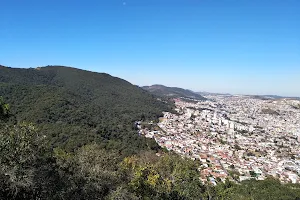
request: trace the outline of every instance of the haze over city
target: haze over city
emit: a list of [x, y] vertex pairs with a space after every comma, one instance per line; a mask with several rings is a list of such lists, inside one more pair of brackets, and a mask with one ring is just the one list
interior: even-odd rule
[[239, 94], [273, 94], [291, 96], [300, 96], [298, 87], [300, 83], [300, 2], [296, 0], [261, 0], [229, 1], [193, 0], [189, 1], [179, 0], [152, 0], [148, 1], [140, 0], [120, 0], [100, 1], [92, 0], [81, 3], [83, 1], [63, 1], [57, 0], [47, 1], [29, 0], [25, 1], [5, 0], [0, 2], [1, 11], [0, 16], [0, 63], [7, 66], [16, 67], [33, 67], [49, 65], [64, 65], [99, 72], [104, 72], [122, 78], [140, 86], [158, 84], [181, 87], [198, 91], [219, 92]]

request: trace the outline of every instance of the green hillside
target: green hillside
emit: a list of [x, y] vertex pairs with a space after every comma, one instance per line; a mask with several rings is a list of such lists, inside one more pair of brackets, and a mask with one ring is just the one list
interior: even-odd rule
[[73, 149], [85, 144], [95, 141], [105, 147], [121, 150], [132, 151], [136, 151], [146, 147], [150, 141], [151, 148], [157, 148], [154, 142], [138, 137], [133, 128], [134, 121], [142, 119], [155, 120], [165, 111], [170, 110], [170, 105], [157, 100], [152, 95], [122, 79], [114, 77], [104, 73], [98, 73], [86, 71], [68, 67], [56, 66], [50, 66], [38, 68], [23, 69], [9, 68], [0, 66], [0, 96], [3, 96], [6, 102], [11, 105], [11, 113], [16, 117], [16, 121], [20, 122], [24, 121], [36, 124], [40, 130], [48, 136], [54, 146], [62, 146], [68, 149]]
[[193, 91], [175, 87], [168, 87], [161, 85], [153, 85], [151, 86], [147, 86], [141, 87], [144, 89], [155, 95], [163, 97], [172, 98], [177, 98], [181, 97], [191, 99], [202, 100], [206, 100], [206, 98], [205, 98], [199, 94], [198, 94], [194, 92]]

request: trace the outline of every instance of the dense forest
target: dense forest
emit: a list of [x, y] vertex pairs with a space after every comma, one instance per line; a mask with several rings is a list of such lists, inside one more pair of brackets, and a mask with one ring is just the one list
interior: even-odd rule
[[16, 69], [0, 67], [0, 130], [0, 199], [95, 199], [114, 200], [139, 199], [152, 200], [159, 199], [180, 200], [206, 199], [210, 200], [225, 199], [279, 199], [300, 199], [300, 184], [282, 184], [277, 180], [270, 178], [263, 181], [249, 180], [238, 184], [228, 181], [224, 183], [220, 182], [217, 186], [203, 185], [199, 178], [201, 171], [198, 170], [200, 163], [179, 156], [158, 147], [155, 141], [137, 136], [134, 124], [135, 120], [155, 120], [160, 116], [162, 111], [172, 111], [172, 105], [158, 100], [147, 92], [125, 81], [106, 74], [94, 73], [76, 69], [63, 67], [49, 67], [34, 69]]
[[117, 149], [128, 155], [135, 153], [147, 147], [152, 148], [159, 148], [152, 140], [139, 137], [134, 129], [133, 125], [135, 120], [154, 120], [161, 116], [163, 111], [171, 110], [172, 105], [159, 101], [149, 93], [136, 86], [135, 86], [124, 80], [102, 73], [96, 73], [67, 67], [51, 66], [32, 69], [17, 69], [0, 66], [0, 94], [4, 97], [6, 102], [11, 105], [11, 113], [16, 117], [16, 121], [33, 123], [51, 140], [51, 144], [55, 147], [63, 147], [69, 150], [73, 150], [91, 142], [96, 142], [101, 146], [110, 149]]

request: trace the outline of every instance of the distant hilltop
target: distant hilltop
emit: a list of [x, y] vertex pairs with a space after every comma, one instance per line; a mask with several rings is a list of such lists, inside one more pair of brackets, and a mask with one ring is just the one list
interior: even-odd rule
[[204, 96], [211, 95], [217, 95], [228, 96], [232, 96], [232, 94], [226, 93], [218, 93], [208, 92], [202, 91], [204, 92], [196, 92], [196, 93]]
[[206, 98], [201, 95], [194, 92], [190, 90], [185, 89], [176, 87], [168, 87], [163, 85], [155, 84], [156, 85], [148, 86], [144, 86], [142, 87], [143, 89], [148, 91], [153, 94], [158, 96], [170, 98], [185, 98], [199, 100], [206, 100]]
[[300, 100], [300, 97], [289, 97], [285, 96], [273, 95], [246, 95], [252, 98], [255, 98], [265, 100], [280, 100], [284, 99], [295, 100]]

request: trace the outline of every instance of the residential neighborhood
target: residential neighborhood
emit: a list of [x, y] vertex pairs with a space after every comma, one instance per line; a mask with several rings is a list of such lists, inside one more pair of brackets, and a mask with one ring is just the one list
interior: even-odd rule
[[186, 101], [183, 99], [175, 99], [176, 113], [165, 112], [164, 117], [160, 119], [159, 123], [155, 124], [156, 128], [149, 128], [140, 124], [139, 126], [139, 134], [149, 138], [154, 138], [160, 146], [192, 159], [200, 161], [199, 169], [202, 182], [208, 182], [215, 185], [220, 181], [224, 181], [227, 178], [233, 181], [238, 182], [253, 178], [253, 179], [262, 180], [269, 176], [274, 176], [283, 182], [300, 183], [300, 165], [300, 101], [289, 99], [263, 99], [250, 96], [237, 95], [233, 96], [221, 95], [209, 95], [205, 96], [209, 101]]

